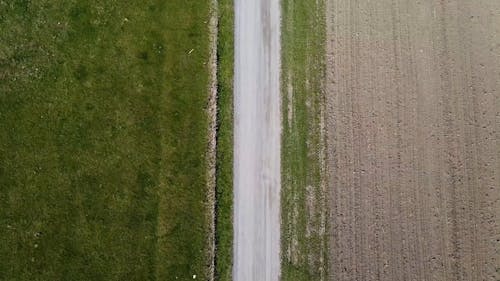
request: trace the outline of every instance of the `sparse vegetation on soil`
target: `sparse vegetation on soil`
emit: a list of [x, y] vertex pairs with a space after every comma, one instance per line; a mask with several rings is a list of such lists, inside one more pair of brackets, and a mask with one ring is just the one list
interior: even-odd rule
[[324, 143], [323, 120], [325, 57], [324, 1], [286, 0], [282, 2], [283, 15], [282, 26], [282, 107], [283, 113], [282, 174], [282, 281], [325, 280], [327, 272], [327, 248], [325, 232], [326, 205], [324, 174]]

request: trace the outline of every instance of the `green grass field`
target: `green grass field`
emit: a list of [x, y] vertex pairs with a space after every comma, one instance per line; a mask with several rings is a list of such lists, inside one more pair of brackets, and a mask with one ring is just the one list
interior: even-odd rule
[[194, 273], [203, 281], [207, 267], [206, 176], [207, 116], [205, 111], [208, 93], [208, 35], [209, 2], [190, 0], [97, 1], [93, 0], [9, 0], [0, 3], [0, 280], [106, 280], [191, 280]]
[[323, 151], [323, 134], [321, 130], [321, 113], [323, 109], [324, 93], [323, 85], [325, 70], [325, 24], [324, 19], [325, 1], [293, 0], [283, 0], [282, 5], [282, 89], [283, 129], [282, 154], [282, 281], [325, 280], [327, 275], [327, 259], [328, 253], [325, 232], [326, 198], [322, 183], [324, 175], [322, 171]]
[[234, 21], [233, 4], [233, 0], [218, 0], [218, 7], [218, 108], [217, 155], [216, 167], [217, 165], [216, 204], [216, 245], [215, 276], [217, 281], [228, 281], [232, 280], [232, 257], [233, 227], [232, 223], [233, 203], [233, 114], [233, 60], [234, 56], [233, 33]]

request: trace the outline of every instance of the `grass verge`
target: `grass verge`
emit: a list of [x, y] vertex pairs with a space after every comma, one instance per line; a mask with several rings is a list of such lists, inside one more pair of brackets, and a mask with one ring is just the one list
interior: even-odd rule
[[177, 280], [189, 280], [194, 275], [203, 280], [207, 269], [206, 175], [207, 119], [205, 110], [207, 104], [209, 40], [208, 35], [209, 1], [179, 0], [164, 1], [154, 0], [111, 1], [14, 0], [0, 2], [0, 203], [0, 256], [9, 258], [0, 259], [0, 280]]
[[218, 26], [218, 44], [217, 48], [218, 58], [218, 107], [216, 177], [216, 244], [215, 279], [218, 281], [228, 281], [232, 280], [232, 256], [233, 228], [232, 224], [233, 202], [233, 91], [233, 62], [234, 58], [233, 31], [234, 23], [233, 0], [218, 0], [218, 11], [219, 15]]
[[327, 258], [328, 254], [325, 229], [326, 225], [326, 194], [323, 169], [325, 161], [323, 119], [325, 64], [325, 1], [291, 0], [282, 0], [282, 106], [283, 112], [282, 163], [282, 281], [325, 280], [327, 276]]

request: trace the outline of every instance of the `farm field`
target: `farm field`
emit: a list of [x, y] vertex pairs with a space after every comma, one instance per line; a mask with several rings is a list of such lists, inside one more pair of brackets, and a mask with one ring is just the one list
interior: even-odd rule
[[394, 1], [390, 0], [370, 1], [327, 0], [327, 62], [326, 96], [328, 173], [330, 242], [329, 280], [500, 280], [500, 16], [500, 1]]
[[495, 1], [452, 1], [432, 2], [331, 0], [311, 1], [282, 1], [282, 108], [283, 112], [282, 173], [282, 280], [500, 280], [500, 83], [500, 5]]
[[194, 277], [205, 280], [211, 273], [212, 251], [209, 239], [212, 231], [207, 186], [207, 157], [209, 117], [207, 113], [210, 78], [208, 63], [210, 55], [209, 21], [212, 14], [209, 1], [67, 1], [53, 0], [25, 1], [0, 1], [0, 257], [0, 280], [176, 280], [186, 280]]

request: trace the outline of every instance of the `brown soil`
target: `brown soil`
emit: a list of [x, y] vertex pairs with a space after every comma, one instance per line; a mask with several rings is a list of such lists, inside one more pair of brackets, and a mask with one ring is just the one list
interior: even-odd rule
[[330, 279], [335, 281], [398, 280], [500, 280], [500, 0], [451, 0], [429, 1], [377, 0], [368, 1], [328, 0], [327, 87], [327, 127], [329, 184], [331, 208], [330, 217], [331, 246]]

